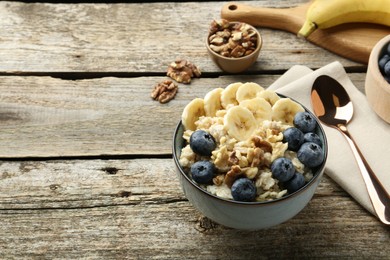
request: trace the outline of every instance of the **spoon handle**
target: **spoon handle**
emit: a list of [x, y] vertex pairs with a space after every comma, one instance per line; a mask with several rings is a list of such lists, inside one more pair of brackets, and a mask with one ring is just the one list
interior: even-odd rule
[[338, 128], [343, 134], [347, 140], [351, 148], [360, 170], [364, 180], [371, 202], [376, 213], [381, 222], [387, 225], [390, 225], [390, 197], [377, 178], [371, 168], [353, 139], [349, 133], [345, 125], [339, 125]]

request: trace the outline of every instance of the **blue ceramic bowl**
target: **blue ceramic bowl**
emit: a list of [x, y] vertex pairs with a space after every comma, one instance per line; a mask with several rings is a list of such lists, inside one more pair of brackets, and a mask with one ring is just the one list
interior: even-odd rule
[[174, 133], [173, 142], [173, 158], [180, 184], [185, 195], [191, 204], [204, 215], [215, 222], [228, 227], [245, 230], [256, 230], [274, 226], [284, 222], [290, 219], [300, 212], [308, 203], [314, 194], [323, 174], [326, 162], [328, 148], [325, 133], [318, 120], [317, 121], [318, 125], [316, 134], [320, 137], [323, 145], [324, 155], [324, 162], [313, 171], [313, 178], [300, 189], [293, 193], [286, 195], [281, 198], [270, 201], [260, 202], [243, 202], [224, 199], [213, 195], [200, 187], [185, 172], [179, 163], [181, 150], [185, 145], [185, 140], [181, 137], [183, 136], [184, 128], [180, 120]]

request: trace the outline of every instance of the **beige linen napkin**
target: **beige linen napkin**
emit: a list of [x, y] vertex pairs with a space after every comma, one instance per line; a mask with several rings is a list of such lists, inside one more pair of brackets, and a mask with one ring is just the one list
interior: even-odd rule
[[[343, 67], [339, 62], [334, 62], [314, 71], [304, 66], [297, 65], [290, 69], [268, 88], [277, 92], [288, 96], [300, 102], [305, 106], [312, 111], [310, 98], [311, 88], [314, 81], [319, 75], [327, 75], [332, 77], [338, 81], [343, 85], [350, 96], [353, 103], [354, 115], [347, 128], [385, 189], [390, 193], [390, 125], [378, 117], [370, 107], [365, 96], [356, 88], [350, 80]], [[346, 140], [340, 132], [333, 128], [322, 125], [326, 133], [328, 144], [328, 159], [326, 164], [325, 173], [335, 181], [363, 206], [374, 215], [374, 212], [362, 177], [351, 150]]]

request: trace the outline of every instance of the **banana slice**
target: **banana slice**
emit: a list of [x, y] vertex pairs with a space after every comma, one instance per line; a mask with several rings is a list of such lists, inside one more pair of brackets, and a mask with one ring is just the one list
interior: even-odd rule
[[256, 97], [258, 93], [263, 91], [265, 89], [256, 83], [251, 82], [247, 82], [239, 87], [236, 93], [236, 99], [239, 103], [243, 101], [248, 99], [252, 99]]
[[272, 107], [280, 98], [274, 91], [269, 90], [265, 90], [263, 91], [258, 93], [257, 96], [258, 97], [263, 98], [271, 104]]
[[190, 130], [195, 131], [196, 127], [195, 123], [201, 116], [205, 116], [204, 101], [203, 99], [199, 98], [195, 98], [189, 103], [187, 105], [184, 109], [182, 115], [182, 123], [185, 129], [186, 130]]
[[252, 136], [255, 131], [257, 127], [257, 123], [255, 118], [251, 111], [241, 106], [234, 106], [228, 110], [224, 118], [224, 126], [230, 136], [231, 136], [239, 141], [244, 141], [248, 139]]
[[244, 100], [238, 105], [246, 108], [250, 111], [251, 111], [254, 116], [256, 120], [258, 125], [259, 125], [265, 120], [271, 120], [272, 118], [272, 108], [270, 104], [263, 98], [256, 97], [256, 98]]
[[215, 117], [217, 111], [222, 109], [221, 100], [221, 94], [224, 89], [222, 88], [217, 88], [210, 91], [205, 95], [204, 100], [204, 108], [206, 116]]
[[288, 98], [280, 98], [272, 107], [272, 119], [276, 121], [280, 121], [287, 124], [292, 125], [293, 125], [293, 120], [296, 113], [305, 111], [304, 110], [304, 108], [299, 104], [295, 102]]
[[233, 83], [229, 85], [222, 91], [221, 96], [221, 101], [222, 107], [226, 109], [230, 105], [238, 105], [238, 101], [236, 99], [236, 93], [238, 89], [242, 84], [241, 82], [236, 82], [238, 83]]

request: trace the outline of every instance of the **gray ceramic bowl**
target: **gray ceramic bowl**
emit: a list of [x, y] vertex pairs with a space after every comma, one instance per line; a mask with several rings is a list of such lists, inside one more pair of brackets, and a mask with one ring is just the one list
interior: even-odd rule
[[322, 177], [327, 157], [327, 143], [325, 133], [318, 120], [317, 121], [318, 125], [316, 133], [320, 136], [323, 144], [324, 156], [324, 162], [313, 171], [313, 178], [300, 189], [293, 193], [272, 201], [262, 202], [242, 202], [223, 199], [213, 195], [198, 186], [184, 171], [180, 165], [179, 161], [181, 150], [185, 146], [185, 141], [182, 137], [184, 128], [180, 120], [174, 133], [173, 142], [173, 157], [177, 173], [183, 192], [192, 205], [204, 215], [210, 219], [222, 225], [236, 229], [251, 230], [256, 230], [266, 228], [280, 224], [290, 219], [300, 212], [308, 203], [314, 194]]

